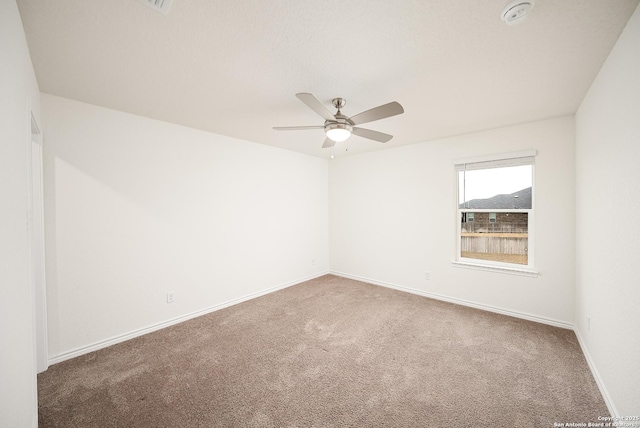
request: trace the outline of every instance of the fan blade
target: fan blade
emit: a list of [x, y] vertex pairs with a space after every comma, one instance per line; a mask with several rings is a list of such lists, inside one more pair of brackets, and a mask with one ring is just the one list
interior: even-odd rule
[[329, 148], [334, 146], [336, 142], [328, 138], [326, 138], [322, 146], [322, 148]]
[[336, 120], [333, 114], [313, 95], [309, 93], [299, 93], [295, 95], [310, 108], [326, 120], [334, 121]]
[[320, 129], [324, 129], [324, 126], [320, 125], [316, 126], [298, 126], [278, 127], [273, 127], [274, 130], [282, 131], [283, 130], [303, 130]]
[[362, 128], [353, 127], [352, 133], [361, 137], [373, 140], [380, 142], [385, 143], [392, 139], [394, 136], [380, 132]]
[[383, 105], [377, 107], [358, 114], [350, 118], [350, 121], [355, 125], [357, 125], [382, 119], [404, 113], [404, 109], [399, 103], [395, 102], [390, 102], [390, 103]]

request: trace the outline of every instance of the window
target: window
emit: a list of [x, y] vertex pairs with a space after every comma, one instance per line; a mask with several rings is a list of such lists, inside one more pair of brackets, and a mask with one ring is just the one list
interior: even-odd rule
[[529, 151], [455, 163], [458, 186], [458, 194], [456, 215], [457, 231], [456, 256], [455, 261], [461, 264], [478, 265], [484, 267], [531, 271], [533, 267], [534, 171], [534, 159], [535, 151]]

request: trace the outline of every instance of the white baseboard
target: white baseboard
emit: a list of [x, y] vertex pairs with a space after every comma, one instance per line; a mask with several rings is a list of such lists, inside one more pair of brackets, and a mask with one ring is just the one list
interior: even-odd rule
[[77, 348], [49, 358], [48, 362], [49, 366], [67, 360], [101, 349], [171, 326], [206, 314], [228, 307], [298, 284], [320, 277], [329, 273], [329, 271], [323, 271], [310, 276], [291, 281], [254, 293], [187, 314], [140, 329], [93, 343], [89, 345]]
[[574, 330], [575, 333], [583, 353], [594, 378], [611, 416], [620, 418], [620, 416], [601, 378], [593, 360], [587, 348], [577, 327]]
[[520, 312], [508, 310], [461, 299], [451, 297], [434, 293], [427, 292], [395, 284], [384, 282], [336, 271], [329, 272], [334, 275], [339, 276], [389, 288], [438, 300], [465, 306], [500, 314], [514, 317], [545, 324], [571, 330], [574, 330], [574, 325], [570, 323]]

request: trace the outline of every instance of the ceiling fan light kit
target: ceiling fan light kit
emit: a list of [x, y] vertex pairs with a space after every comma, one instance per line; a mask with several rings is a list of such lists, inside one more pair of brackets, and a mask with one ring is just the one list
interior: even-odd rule
[[346, 140], [351, 136], [352, 132], [352, 126], [346, 123], [345, 124], [339, 123], [330, 123], [325, 126], [325, 133], [328, 138], [335, 142], [342, 142]]
[[342, 142], [347, 140], [353, 134], [365, 138], [384, 143], [390, 140], [392, 136], [384, 133], [363, 128], [355, 127], [357, 125], [382, 119], [404, 113], [403, 107], [398, 102], [393, 102], [376, 107], [351, 117], [346, 116], [341, 113], [341, 109], [346, 104], [346, 100], [342, 98], [333, 98], [332, 103], [337, 110], [335, 115], [330, 112], [316, 97], [309, 93], [299, 93], [295, 95], [304, 103], [318, 114], [325, 119], [324, 125], [320, 126], [302, 126], [274, 127], [273, 130], [297, 130], [324, 129], [326, 137], [323, 148], [333, 147], [336, 142]]

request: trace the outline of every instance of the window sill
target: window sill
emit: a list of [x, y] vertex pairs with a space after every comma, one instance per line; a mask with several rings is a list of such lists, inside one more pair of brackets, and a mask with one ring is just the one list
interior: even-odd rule
[[462, 261], [452, 261], [453, 267], [467, 269], [478, 270], [499, 273], [515, 275], [536, 278], [541, 274], [536, 271], [528, 269], [494, 266], [481, 264]]

